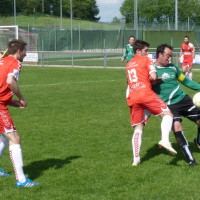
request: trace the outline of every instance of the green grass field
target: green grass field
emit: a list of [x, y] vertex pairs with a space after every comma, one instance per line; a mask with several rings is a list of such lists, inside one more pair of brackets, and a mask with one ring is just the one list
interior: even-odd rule
[[[181, 199], [190, 200], [199, 198], [199, 188], [200, 152], [194, 144], [193, 139], [196, 135], [196, 126], [187, 120], [183, 121], [186, 136], [196, 159], [199, 164], [193, 168], [189, 168], [184, 160], [172, 134], [170, 138], [175, 148], [178, 152], [178, 156], [172, 156], [163, 150], [158, 148], [157, 144], [160, 139], [160, 117], [152, 117], [145, 129], [141, 153], [142, 163], [137, 167], [132, 167], [132, 155], [131, 140], [133, 131], [129, 121], [129, 110], [126, 104], [125, 97], [126, 81], [124, 69], [86, 69], [64, 68], [32, 67], [24, 67], [19, 82], [22, 91], [29, 104], [27, 108], [23, 110], [15, 108], [10, 109], [13, 119], [22, 138], [22, 145], [24, 161], [24, 169], [31, 179], [41, 183], [41, 186], [33, 188], [14, 188], [15, 178], [7, 150], [0, 161], [0, 165], [13, 176], [0, 179], [0, 200], [30, 200], [34, 199], [47, 200], [140, 200], [157, 200]], [[199, 80], [200, 72], [194, 72], [194, 80]], [[191, 96], [195, 93], [188, 90]]]

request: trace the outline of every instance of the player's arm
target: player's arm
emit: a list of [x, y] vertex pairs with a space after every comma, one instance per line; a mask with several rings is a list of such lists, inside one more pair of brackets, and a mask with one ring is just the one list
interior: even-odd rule
[[195, 50], [193, 46], [192, 56], [194, 60], [195, 58]]
[[182, 73], [178, 76], [178, 81], [180, 82], [185, 86], [191, 89], [200, 91], [200, 84], [192, 80], [191, 80], [188, 78]]
[[150, 74], [150, 79], [151, 83], [152, 81], [156, 81], [157, 79], [157, 75], [156, 71], [152, 71]]
[[183, 53], [182, 49], [181, 48], [178, 61], [180, 62], [181, 56], [182, 58]]
[[121, 61], [124, 61], [128, 55], [128, 53], [127, 46], [124, 48], [126, 49], [121, 59]]
[[12, 74], [8, 74], [8, 76], [6, 82], [8, 85], [8, 86], [12, 91], [19, 99], [19, 103], [20, 103], [22, 108], [25, 108], [27, 105], [27, 103], [25, 99], [24, 99], [22, 94], [20, 90], [16, 79]]

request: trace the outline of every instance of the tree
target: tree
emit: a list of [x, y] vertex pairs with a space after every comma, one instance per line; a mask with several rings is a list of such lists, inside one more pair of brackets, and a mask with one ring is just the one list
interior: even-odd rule
[[[166, 1], [160, 0], [138, 0], [138, 18], [140, 22], [147, 23], [156, 22], [161, 23], [164, 21], [166, 22], [168, 18], [174, 21], [175, 15], [175, 0], [170, 0]], [[179, 22], [187, 22], [188, 18], [189, 18], [194, 21], [198, 24], [200, 24], [200, 21], [197, 19], [200, 19], [200, 12], [199, 14], [200, 2], [197, 0], [178, 0], [178, 17]], [[132, 0], [125, 0], [120, 9], [122, 15], [126, 18], [126, 22], [129, 23], [133, 23], [134, 9], [134, 1]]]
[[121, 22], [121, 20], [119, 18], [115, 17], [114, 17], [112, 21], [112, 24], [120, 24]]
[[[60, 1], [58, 0], [25, 0], [27, 1], [21, 0], [17, 0], [16, 3], [17, 9], [17, 13], [28, 15], [31, 15], [36, 13], [53, 15], [56, 16], [60, 16]], [[72, 0], [73, 12], [73, 17], [81, 19], [94, 20], [96, 21], [100, 19], [100, 18], [95, 17], [99, 14], [99, 9], [97, 5], [96, 0]], [[70, 0], [62, 0], [62, 15], [66, 17], [70, 17]], [[11, 6], [11, 0], [9, 6], [8, 5], [4, 7], [3, 9], [2, 4], [0, 8], [1, 13], [8, 12], [6, 13], [11, 14], [5, 8], [7, 8], [11, 9], [12, 5]], [[43, 8], [43, 4], [44, 6], [44, 11]]]

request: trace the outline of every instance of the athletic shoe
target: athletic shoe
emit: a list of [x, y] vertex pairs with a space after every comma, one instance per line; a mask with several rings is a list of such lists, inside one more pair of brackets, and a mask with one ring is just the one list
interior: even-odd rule
[[0, 169], [0, 177], [5, 177], [12, 176], [9, 174], [4, 172], [4, 171], [1, 167]]
[[198, 148], [200, 149], [200, 145], [197, 141], [197, 138], [194, 138], [194, 141]]
[[196, 161], [195, 160], [191, 160], [189, 163], [189, 166], [192, 167], [197, 165]]
[[137, 162], [133, 162], [132, 166], [134, 166], [134, 167], [139, 165], [141, 161], [140, 160]]
[[176, 155], [178, 153], [172, 148], [174, 147], [172, 147], [170, 142], [166, 143], [161, 140], [158, 144], [160, 148], [164, 148], [168, 151], [173, 155]]
[[16, 181], [16, 187], [33, 187], [39, 185], [39, 183], [33, 181], [28, 178], [26, 178], [26, 181], [22, 183], [23, 182]]

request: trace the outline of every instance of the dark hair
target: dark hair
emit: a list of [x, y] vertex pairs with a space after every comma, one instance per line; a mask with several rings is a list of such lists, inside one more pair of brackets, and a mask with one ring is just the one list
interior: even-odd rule
[[132, 36], [135, 40], [135, 36], [131, 35], [130, 37], [129, 35], [129, 40]]
[[163, 54], [165, 50], [165, 48], [170, 48], [168, 49], [173, 50], [173, 47], [171, 45], [165, 44], [161, 44], [157, 47], [156, 54], [156, 58], [158, 58], [159, 54], [159, 53]]
[[189, 40], [189, 36], [185, 35], [187, 36], [184, 36], [184, 38], [188, 38]]
[[135, 54], [137, 50], [141, 50], [145, 48], [145, 47], [149, 47], [150, 45], [150, 44], [144, 41], [140, 40], [136, 40], [133, 46], [134, 52]]
[[24, 41], [17, 39], [15, 39], [11, 41], [8, 43], [8, 53], [12, 55], [13, 55], [19, 50], [23, 51], [26, 47], [27, 43], [24, 42]]

